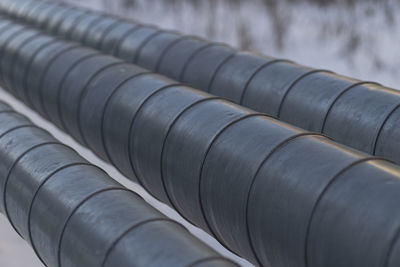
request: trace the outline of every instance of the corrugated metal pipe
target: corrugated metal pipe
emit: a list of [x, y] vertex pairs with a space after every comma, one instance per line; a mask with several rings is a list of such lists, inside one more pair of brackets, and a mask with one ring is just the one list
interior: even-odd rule
[[44, 130], [34, 125], [27, 118], [11, 109], [6, 103], [0, 101], [0, 211], [5, 214], [18, 234], [29, 242], [38, 256], [46, 266], [72, 267], [83, 266], [121, 267], [144, 266], [237, 266], [214, 251], [191, 235], [183, 226], [168, 218], [145, 202], [140, 196], [116, 182], [101, 169], [87, 162], [71, 148], [61, 143]]
[[38, 0], [2, 0], [0, 8], [2, 12], [27, 23], [38, 26], [50, 32], [95, 48], [187, 84], [212, 94], [228, 98], [237, 103], [250, 108], [276, 117], [281, 120], [310, 131], [320, 132], [331, 137], [338, 142], [373, 155], [386, 157], [400, 164], [400, 92], [372, 82], [365, 82], [342, 76], [326, 70], [314, 69], [297, 64], [291, 61], [261, 56], [254, 53], [238, 51], [224, 44], [212, 43], [197, 37], [183, 36], [175, 32], [161, 30], [156, 27], [100, 13], [77, 8], [61, 3]]
[[126, 176], [138, 182], [157, 198], [173, 207], [190, 221], [208, 231], [227, 247], [256, 264], [266, 266], [283, 267], [396, 267], [400, 266], [400, 214], [398, 207], [400, 200], [400, 168], [386, 160], [370, 156], [336, 143], [318, 133], [311, 133], [289, 125], [269, 116], [252, 111], [231, 102], [191, 88], [118, 59], [18, 24], [3, 18], [0, 22], [0, 73], [4, 87], [105, 159], [112, 163]]

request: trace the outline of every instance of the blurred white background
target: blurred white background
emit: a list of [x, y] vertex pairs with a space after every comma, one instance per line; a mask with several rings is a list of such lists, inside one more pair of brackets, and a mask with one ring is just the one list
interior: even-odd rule
[[228, 43], [240, 49], [258, 51], [269, 56], [290, 59], [302, 64], [317, 68], [329, 69], [342, 74], [364, 80], [376, 81], [391, 87], [400, 88], [400, 50], [398, 45], [400, 41], [400, 2], [395, 0], [231, 0], [84, 0], [65, 0], [74, 4], [108, 12], [159, 26], [165, 29], [174, 29], [187, 34], [198, 35], [213, 40]]

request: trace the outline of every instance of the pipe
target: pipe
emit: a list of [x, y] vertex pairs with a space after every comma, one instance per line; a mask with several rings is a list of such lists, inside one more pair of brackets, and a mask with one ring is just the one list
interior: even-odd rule
[[[34, 73], [43, 81], [37, 88], [23, 88], [33, 103], [43, 103], [42, 107], [33, 105], [36, 110], [59, 110], [48, 114], [59, 127], [65, 127], [77, 140], [90, 146], [94, 152], [111, 162], [129, 178], [142, 184], [152, 195], [173, 207], [190, 221], [212, 234], [228, 248], [256, 264], [265, 266], [340, 267], [390, 267], [399, 265], [397, 249], [399, 243], [400, 215], [397, 210], [400, 199], [400, 169], [386, 160], [370, 156], [336, 143], [321, 134], [306, 132], [268, 116], [250, 110], [228, 101], [191, 88], [109, 56], [97, 53], [89, 48], [67, 46], [63, 52], [55, 52], [50, 44], [39, 51], [48, 57], [33, 57], [25, 78]], [[16, 50], [21, 58], [31, 55], [27, 50]], [[5, 47], [0, 41], [0, 51]], [[27, 46], [34, 45], [33, 39]], [[13, 86], [7, 89], [13, 93]], [[32, 90], [39, 93], [28, 94]], [[55, 38], [54, 43], [62, 42]]]
[[[241, 52], [219, 43], [211, 43], [197, 37], [183, 36], [174, 32], [160, 30], [156, 27], [122, 19], [96, 12], [83, 10], [59, 3], [27, 0], [2, 0], [2, 12], [20, 20], [42, 27], [53, 33], [95, 48], [187, 84], [204, 91], [223, 97], [228, 98], [237, 103], [307, 130], [320, 132], [331, 137], [338, 142], [373, 155], [386, 157], [400, 164], [399, 126], [400, 116], [400, 96], [398, 91], [372, 82], [363, 82], [336, 74], [330, 71], [313, 69], [285, 60], [261, 56], [255, 53]], [[31, 9], [37, 5], [54, 6], [56, 11], [49, 13], [46, 8]], [[55, 26], [68, 24], [68, 30]], [[48, 23], [42, 20], [43, 16], [47, 16]]]
[[27, 118], [16, 112], [4, 102], [0, 102], [0, 209], [7, 217], [18, 234], [31, 244], [37, 255], [46, 266], [113, 266], [205, 266], [216, 266], [213, 262], [218, 261], [218, 266], [236, 266], [191, 235], [183, 226], [168, 218], [146, 203], [140, 196], [124, 187], [112, 179], [102, 169], [90, 164], [71, 148], [61, 143], [44, 130], [34, 125]]

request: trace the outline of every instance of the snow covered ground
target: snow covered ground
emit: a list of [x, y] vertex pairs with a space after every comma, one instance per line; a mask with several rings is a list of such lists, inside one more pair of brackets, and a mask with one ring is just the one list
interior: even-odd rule
[[[262, 0], [243, 1], [235, 0], [110, 0], [68, 0], [76, 4], [115, 13], [168, 29], [174, 29], [189, 34], [193, 34], [228, 43], [238, 48], [255, 50], [271, 56], [288, 58], [309, 66], [334, 70], [339, 73], [365, 80], [376, 81], [395, 88], [400, 88], [400, 51], [398, 46], [400, 42], [399, 19], [400, 4], [394, 0], [377, 1], [361, 0], [352, 5], [345, 4], [342, 0], [342, 4], [322, 5], [311, 4], [306, 1], [296, 1], [282, 0], [278, 1]], [[244, 266], [251, 266], [247, 262], [238, 258], [223, 248], [211, 237], [186, 222], [175, 212], [150, 196], [140, 187], [124, 178], [111, 166], [103, 162], [89, 151], [81, 146], [6, 93], [0, 90], [0, 98], [8, 101], [17, 110], [26, 114], [37, 124], [47, 129], [60, 140], [71, 146], [90, 161], [102, 167], [113, 177], [128, 187], [139, 193], [151, 204], [169, 216], [180, 221], [193, 233], [223, 254], [236, 260]], [[0, 214], [0, 266], [10, 267], [29, 266], [33, 267], [42, 266], [27, 243], [16, 234], [4, 217]]]
[[0, 266], [5, 267], [22, 267], [27, 266], [36, 267], [43, 266], [38, 259], [29, 245], [21, 238], [18, 235], [11, 226], [6, 218], [0, 213]]

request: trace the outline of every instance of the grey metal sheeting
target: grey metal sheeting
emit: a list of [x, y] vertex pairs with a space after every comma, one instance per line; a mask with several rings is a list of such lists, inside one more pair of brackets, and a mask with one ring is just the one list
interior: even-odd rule
[[[6, 54], [14, 50], [21, 59], [30, 55], [32, 64], [22, 72], [28, 77], [34, 72], [42, 82], [30, 93], [31, 87], [26, 82], [21, 99], [29, 98], [34, 107], [62, 128], [70, 132], [76, 139], [92, 148], [97, 154], [113, 163], [123, 174], [143, 185], [151, 194], [173, 207], [190, 221], [209, 232], [228, 248], [256, 264], [277, 267], [338, 267], [396, 267], [400, 265], [398, 253], [400, 229], [400, 214], [397, 207], [400, 202], [400, 169], [386, 160], [375, 158], [336, 143], [321, 134], [303, 131], [266, 115], [260, 114], [225, 100], [177, 83], [158, 74], [154, 74], [134, 65], [129, 65], [115, 58], [66, 42], [61, 50], [49, 44], [34, 55], [28, 49], [18, 50], [6, 45], [2, 35], [7, 32], [0, 33], [0, 52]], [[27, 48], [36, 41], [32, 40], [26, 44]], [[54, 38], [53, 43], [60, 44], [60, 40]], [[13, 75], [5, 71], [4, 76]], [[12, 86], [7, 89], [15, 93]], [[15, 66], [12, 71], [19, 72]]]
[[400, 164], [400, 125], [392, 122], [400, 121], [400, 92], [372, 82], [363, 82], [336, 74], [325, 70], [314, 70], [289, 61], [270, 58], [247, 52], [239, 52], [223, 44], [211, 43], [196, 37], [182, 36], [177, 33], [161, 30], [156, 27], [118, 18], [105, 14], [80, 9], [54, 2], [30, 0], [3, 0], [0, 4], [1, 12], [64, 37], [77, 41], [164, 75], [204, 91], [226, 98], [257, 111], [274, 116], [281, 120], [310, 131], [317, 131], [332, 137], [336, 141], [373, 155], [384, 156]]
[[59, 142], [44, 130], [33, 125], [27, 118], [16, 112], [4, 103], [0, 101], [0, 196], [0, 211], [6, 215], [17, 232], [31, 244], [40, 259], [48, 266], [111, 266], [214, 266], [216, 260], [219, 266], [237, 266], [234, 263], [224, 258], [191, 235], [183, 226], [169, 219], [149, 205], [138, 195], [120, 185], [99, 168], [90, 164], [69, 147]]

